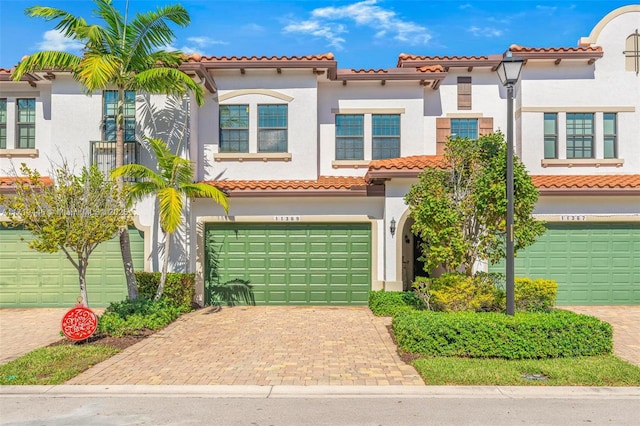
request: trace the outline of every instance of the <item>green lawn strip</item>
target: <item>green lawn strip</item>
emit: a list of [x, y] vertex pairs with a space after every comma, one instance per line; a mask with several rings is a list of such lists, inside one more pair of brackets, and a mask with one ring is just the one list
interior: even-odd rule
[[52, 385], [61, 384], [72, 378], [96, 364], [118, 353], [119, 349], [107, 346], [93, 345], [60, 345], [40, 348], [8, 363], [0, 366], [0, 385]]
[[[422, 358], [415, 360], [413, 364], [427, 385], [513, 385], [590, 386], [640, 386], [640, 367], [633, 365], [614, 356], [591, 356], [589, 357], [562, 358], [531, 360], [479, 359], [448, 357]], [[526, 380], [523, 375], [544, 375], [548, 380]]]

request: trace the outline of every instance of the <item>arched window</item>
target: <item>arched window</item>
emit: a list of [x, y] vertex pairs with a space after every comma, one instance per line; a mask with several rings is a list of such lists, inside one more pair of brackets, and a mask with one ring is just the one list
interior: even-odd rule
[[637, 30], [626, 39], [624, 55], [625, 55], [625, 71], [634, 71], [637, 76], [640, 71], [640, 35]]

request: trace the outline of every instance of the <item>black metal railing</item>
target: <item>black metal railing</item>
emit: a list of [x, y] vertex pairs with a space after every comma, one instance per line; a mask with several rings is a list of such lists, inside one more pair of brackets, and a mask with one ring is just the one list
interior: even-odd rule
[[[92, 164], [95, 164], [106, 176], [116, 165], [116, 142], [108, 141], [90, 141], [90, 152]], [[124, 164], [135, 164], [139, 162], [139, 143], [134, 141], [129, 142], [124, 142]]]

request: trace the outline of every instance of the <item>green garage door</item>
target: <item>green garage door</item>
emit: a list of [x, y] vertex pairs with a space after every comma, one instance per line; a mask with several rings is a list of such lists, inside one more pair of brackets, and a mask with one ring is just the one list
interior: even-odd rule
[[547, 225], [548, 230], [535, 244], [520, 252], [516, 258], [515, 265], [516, 276], [526, 276], [534, 278], [551, 278], [558, 282], [557, 305], [609, 305], [640, 304], [640, 224], [605, 223], [557, 224], [551, 223]]
[[210, 268], [217, 266], [220, 282], [238, 279], [250, 280], [257, 304], [328, 305], [366, 304], [371, 286], [371, 227], [369, 223], [321, 224], [282, 223], [270, 224], [208, 224], [206, 231], [207, 277], [216, 276]]
[[[80, 293], [77, 271], [62, 252], [51, 254], [37, 252], [28, 248], [28, 242], [32, 240], [30, 232], [20, 229], [0, 229], [0, 307], [5, 308], [44, 307], [73, 307]], [[118, 237], [98, 246], [91, 255], [86, 276], [89, 303], [91, 307], [106, 307], [110, 302], [123, 300], [127, 294]], [[135, 230], [130, 230], [131, 248], [135, 270], [143, 270], [144, 256], [143, 234]]]

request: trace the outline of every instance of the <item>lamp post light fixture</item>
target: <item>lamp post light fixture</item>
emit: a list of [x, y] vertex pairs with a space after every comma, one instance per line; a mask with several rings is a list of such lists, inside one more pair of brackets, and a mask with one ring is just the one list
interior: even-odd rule
[[392, 237], [395, 235], [396, 229], [396, 223], [395, 218], [392, 218], [391, 222], [390, 220], [390, 233]]
[[518, 82], [524, 61], [522, 58], [514, 57], [508, 52], [499, 65], [496, 71], [503, 86], [507, 87], [507, 159], [506, 182], [507, 211], [506, 218], [506, 307], [507, 315], [515, 315], [514, 283], [514, 179], [513, 170], [514, 164], [513, 131], [513, 104], [514, 86]]

